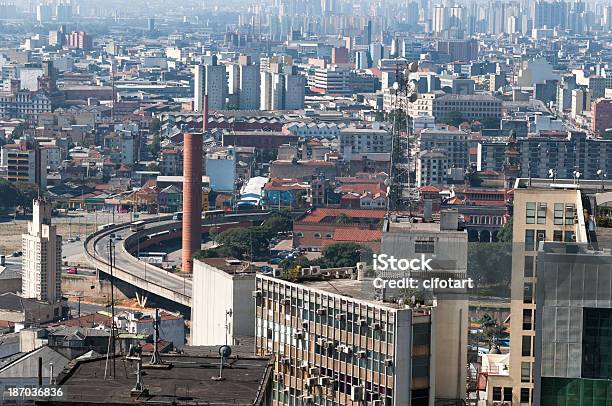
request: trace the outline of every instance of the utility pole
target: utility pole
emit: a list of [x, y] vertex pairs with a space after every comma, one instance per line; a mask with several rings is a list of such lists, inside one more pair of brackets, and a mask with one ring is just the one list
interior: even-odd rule
[[155, 310], [153, 326], [154, 332], [154, 341], [153, 346], [154, 348], [150, 363], [152, 365], [159, 365], [164, 364], [159, 353], [158, 345], [159, 337], [159, 310], [157, 307]]

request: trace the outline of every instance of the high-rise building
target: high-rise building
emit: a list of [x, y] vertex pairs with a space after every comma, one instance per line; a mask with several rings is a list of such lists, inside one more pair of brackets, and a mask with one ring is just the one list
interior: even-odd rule
[[52, 5], [46, 4], [38, 4], [36, 7], [36, 16], [37, 22], [42, 24], [51, 20], [53, 15], [53, 9]]
[[[515, 183], [513, 209], [513, 232], [510, 337], [510, 375], [513, 381], [512, 404], [531, 404], [536, 374], [534, 366], [535, 361], [534, 346], [536, 339], [535, 323], [538, 302], [534, 291], [540, 279], [540, 267], [536, 265], [536, 251], [542, 242], [592, 243], [593, 238], [587, 229], [589, 216], [594, 214], [589, 191], [600, 190], [602, 183], [595, 181], [556, 180], [552, 185], [549, 179], [540, 179], [518, 178]], [[550, 335], [547, 339], [556, 336]]]
[[273, 60], [262, 60], [262, 65], [260, 69], [260, 110], [267, 110], [300, 109], [304, 107], [305, 87], [306, 82], [304, 77], [296, 73], [295, 67], [290, 63], [284, 63]]
[[[535, 317], [535, 335], [534, 350], [535, 354], [533, 403], [542, 405], [577, 406], [604, 404], [612, 398], [611, 372], [612, 314], [612, 290], [608, 287], [612, 277], [612, 255], [609, 247], [603, 249], [596, 245], [556, 242], [547, 242], [540, 246], [536, 256], [538, 282], [536, 286], [537, 307]], [[527, 401], [527, 391], [523, 391], [520, 401]], [[531, 327], [534, 323], [532, 319], [522, 321]]]
[[251, 63], [251, 59], [245, 55], [239, 56], [239, 108], [242, 110], [257, 110], [260, 106], [260, 95], [261, 91], [260, 82], [260, 70], [259, 66]]
[[61, 300], [61, 275], [62, 253], [62, 237], [56, 234], [56, 227], [51, 224], [51, 216], [52, 206], [44, 199], [35, 199], [33, 205], [33, 219], [28, 224], [28, 232], [22, 235], [22, 296], [26, 298], [33, 298], [50, 303], [55, 303]]
[[194, 71], [194, 111], [202, 112], [203, 106], [204, 95], [208, 96], [208, 108], [216, 110], [223, 110], [226, 106], [226, 101], [228, 94], [228, 85], [226, 69], [224, 65], [218, 65], [216, 56], [211, 56], [205, 65], [196, 65]]

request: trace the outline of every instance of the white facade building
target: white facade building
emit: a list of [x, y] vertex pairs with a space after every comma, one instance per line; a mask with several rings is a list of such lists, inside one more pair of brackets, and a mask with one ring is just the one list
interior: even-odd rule
[[32, 298], [50, 303], [55, 303], [61, 300], [61, 272], [62, 250], [62, 238], [56, 234], [56, 227], [51, 224], [51, 205], [44, 200], [34, 200], [33, 209], [33, 220], [28, 223], [28, 233], [22, 235], [22, 296], [26, 298]]
[[195, 260], [193, 272], [193, 291], [199, 293], [193, 296], [192, 305], [191, 345], [213, 345], [234, 344], [237, 338], [243, 336], [254, 336], [255, 330], [255, 303], [252, 293], [255, 287], [255, 269], [246, 262], [223, 258], [209, 258], [201, 260]]
[[234, 147], [228, 147], [227, 150], [212, 152], [206, 154], [206, 163], [205, 161], [206, 174], [210, 180], [210, 186], [212, 190], [230, 192], [234, 190], [236, 175], [236, 157]]

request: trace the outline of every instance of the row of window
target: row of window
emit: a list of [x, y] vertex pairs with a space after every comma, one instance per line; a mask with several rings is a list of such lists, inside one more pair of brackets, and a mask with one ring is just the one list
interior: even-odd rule
[[[575, 224], [576, 209], [576, 205], [572, 203], [554, 203], [553, 222], [556, 225], [571, 225]], [[546, 224], [548, 207], [546, 202], [526, 202], [526, 224]]]

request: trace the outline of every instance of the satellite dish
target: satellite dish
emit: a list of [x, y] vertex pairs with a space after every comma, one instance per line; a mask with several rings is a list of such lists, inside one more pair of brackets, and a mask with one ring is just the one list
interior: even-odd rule
[[411, 93], [409, 96], [409, 100], [412, 104], [413, 103], [418, 99], [418, 95], [415, 93]]
[[398, 82], [394, 82], [392, 86], [392, 87], [394, 90], [398, 90], [399, 88], [399, 84]]
[[408, 65], [408, 70], [409, 68], [410, 72], [416, 72], [418, 71], [419, 63], [415, 61], [416, 62], [413, 62]]
[[224, 358], [228, 358], [231, 355], [232, 351], [230, 346], [224, 345], [219, 348], [219, 355]]

